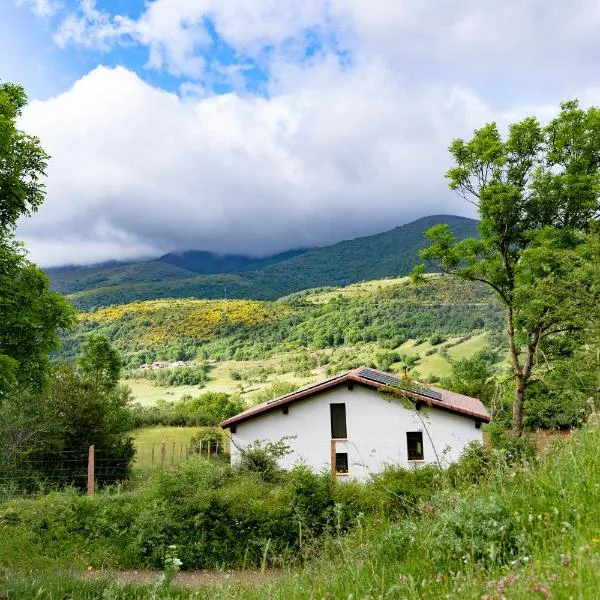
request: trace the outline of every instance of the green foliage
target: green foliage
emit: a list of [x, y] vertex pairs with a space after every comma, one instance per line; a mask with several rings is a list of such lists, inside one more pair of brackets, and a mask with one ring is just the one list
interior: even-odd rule
[[184, 396], [181, 400], [174, 402], [160, 401], [152, 406], [143, 406], [135, 403], [130, 409], [132, 427], [136, 428], [159, 425], [166, 426], [202, 426], [217, 425], [222, 421], [243, 411], [246, 407], [239, 397], [224, 393], [206, 392], [196, 397]]
[[88, 337], [83, 347], [82, 352], [77, 361], [78, 371], [83, 382], [99, 392], [106, 392], [115, 389], [119, 382], [121, 371], [121, 360], [119, 354], [112, 346], [107, 338], [101, 335], [93, 335]]
[[497, 386], [496, 371], [497, 356], [487, 348], [475, 353], [472, 357], [451, 361], [453, 375], [440, 381], [442, 386], [458, 393], [481, 399], [486, 406], [490, 406]]
[[430, 216], [377, 235], [313, 249], [297, 255], [280, 255], [252, 265], [242, 265], [240, 272], [213, 272], [225, 266], [203, 268], [202, 272], [211, 274], [198, 275], [184, 263], [170, 264], [160, 260], [111, 267], [70, 270], [66, 269], [48, 270], [55, 290], [72, 295], [70, 299], [81, 310], [130, 302], [137, 300], [151, 300], [161, 298], [222, 298], [225, 294], [229, 298], [251, 298], [261, 300], [273, 300], [300, 290], [326, 286], [343, 286], [354, 282], [389, 277], [396, 277], [407, 274], [418, 261], [418, 251], [426, 245], [422, 233], [436, 223], [448, 223], [458, 239], [476, 235], [475, 221], [461, 217], [445, 216]]
[[543, 341], [547, 346], [555, 339], [559, 340], [578, 327], [578, 294], [590, 285], [584, 280], [576, 281], [570, 276], [586, 261], [582, 248], [600, 210], [600, 112], [599, 108], [581, 109], [576, 101], [562, 103], [559, 115], [544, 127], [532, 116], [510, 126], [508, 136], [503, 140], [494, 122], [476, 130], [470, 141], [456, 139], [449, 148], [456, 165], [446, 173], [451, 187], [477, 206], [480, 218], [479, 237], [458, 241], [446, 225], [437, 225], [426, 232], [432, 245], [421, 252], [422, 258], [437, 265], [442, 271], [452, 273], [464, 280], [485, 282], [506, 308], [508, 338], [514, 382], [513, 427], [516, 433], [521, 433], [526, 393], [535, 365], [538, 348]]
[[432, 532], [430, 552], [439, 559], [448, 557], [460, 564], [474, 564], [491, 565], [495, 563], [505, 563], [517, 553], [520, 544], [517, 527], [508, 507], [500, 497], [492, 495], [488, 497], [472, 499], [467, 497], [452, 504], [451, 507], [442, 512]]
[[442, 488], [444, 480], [443, 473], [438, 467], [427, 465], [415, 470], [409, 470], [395, 466], [388, 466], [380, 473], [372, 475], [372, 484], [374, 492], [384, 505], [388, 514], [402, 515], [419, 513], [423, 502], [429, 499], [434, 493]]
[[253, 402], [258, 403], [265, 402], [279, 397], [294, 391], [297, 389], [297, 385], [286, 381], [275, 380], [271, 385], [253, 394]]
[[240, 457], [239, 464], [239, 468], [243, 471], [258, 473], [263, 480], [269, 482], [274, 482], [281, 478], [282, 472], [278, 465], [278, 460], [292, 452], [286, 441], [287, 438], [283, 438], [275, 442], [257, 440], [239, 449]]
[[44, 184], [40, 181], [44, 177], [48, 156], [41, 147], [38, 138], [26, 134], [17, 128], [16, 124], [28, 99], [22, 86], [9, 83], [0, 84], [0, 240], [6, 238], [8, 233], [14, 229], [20, 216], [27, 216], [36, 211], [43, 201], [45, 196]]
[[48, 352], [58, 349], [57, 329], [67, 327], [73, 323], [75, 314], [72, 308], [62, 296], [49, 291], [48, 279], [41, 270], [27, 260], [21, 245], [0, 238], [0, 311], [2, 315], [0, 319], [0, 399], [15, 391], [17, 387], [40, 390], [49, 367]]
[[194, 434], [190, 441], [190, 452], [199, 454], [206, 453], [210, 450], [211, 455], [224, 453], [224, 436], [223, 431], [219, 428], [206, 428]]

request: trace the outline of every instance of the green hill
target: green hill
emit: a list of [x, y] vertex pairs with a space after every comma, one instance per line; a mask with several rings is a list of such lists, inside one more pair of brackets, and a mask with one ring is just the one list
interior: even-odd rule
[[73, 303], [82, 310], [134, 301], [164, 298], [250, 298], [260, 300], [273, 300], [300, 290], [325, 286], [342, 286], [361, 281], [406, 275], [418, 261], [418, 251], [427, 244], [423, 233], [434, 224], [447, 223], [459, 239], [476, 235], [476, 221], [462, 217], [437, 215], [423, 218], [383, 233], [304, 251], [292, 251], [259, 260], [233, 256], [220, 256], [194, 251], [178, 254], [169, 254], [157, 260], [113, 266], [47, 270], [54, 289], [69, 295]]

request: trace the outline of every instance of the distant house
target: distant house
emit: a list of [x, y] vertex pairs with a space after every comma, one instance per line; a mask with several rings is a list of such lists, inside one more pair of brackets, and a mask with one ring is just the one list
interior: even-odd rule
[[153, 369], [157, 369], [168, 368], [170, 364], [168, 361], [157, 361], [153, 363], [152, 366]]
[[[257, 440], [277, 441], [284, 436], [294, 436], [287, 441], [293, 452], [281, 459], [281, 466], [288, 469], [300, 461], [317, 470], [330, 470], [333, 476], [340, 478], [350, 477], [361, 480], [391, 464], [413, 469], [428, 462], [445, 466], [458, 459], [468, 442], [482, 441], [481, 424], [489, 422], [490, 415], [480, 400], [432, 386], [413, 385], [402, 389], [402, 380], [390, 374], [365, 367], [349, 371], [256, 406], [224, 421], [220, 426], [230, 431], [232, 463], [239, 459], [241, 449]], [[401, 397], [384, 391], [391, 386], [402, 390]]]

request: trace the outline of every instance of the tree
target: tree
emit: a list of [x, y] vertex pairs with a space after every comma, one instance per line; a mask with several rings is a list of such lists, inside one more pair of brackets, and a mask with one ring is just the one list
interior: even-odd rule
[[[576, 309], [577, 290], [565, 285], [568, 274], [585, 259], [579, 248], [586, 243], [586, 235], [600, 210], [600, 109], [580, 109], [577, 101], [562, 103], [558, 116], [544, 127], [532, 116], [510, 126], [504, 140], [494, 122], [475, 131], [472, 140], [457, 139], [449, 146], [455, 165], [447, 174], [451, 188], [478, 208], [480, 239], [465, 239], [458, 243], [446, 225], [432, 227], [426, 234], [433, 244], [420, 253], [422, 258], [433, 263], [442, 271], [466, 280], [482, 282], [492, 288], [506, 309], [506, 329], [515, 388], [512, 425], [514, 434], [521, 434], [523, 423], [523, 410], [540, 343], [550, 344], [553, 338], [578, 327], [565, 307]], [[424, 272], [422, 265], [414, 272], [417, 278]]]
[[45, 194], [44, 186], [41, 180], [45, 175], [48, 156], [41, 147], [38, 138], [26, 134], [16, 127], [16, 121], [27, 101], [23, 87], [9, 83], [5, 83], [0, 86], [0, 237], [6, 237], [14, 228], [19, 217], [32, 214], [42, 204]]
[[488, 406], [490, 406], [497, 384], [495, 374], [496, 376], [495, 362], [496, 358], [494, 354], [488, 350], [484, 349], [477, 352], [471, 357], [451, 361], [452, 369], [452, 375], [442, 380], [441, 384], [445, 387], [456, 392], [481, 399]]
[[17, 389], [40, 389], [48, 368], [47, 354], [58, 347], [57, 328], [70, 326], [74, 319], [75, 311], [63, 297], [51, 292], [46, 275], [27, 259], [22, 245], [14, 240], [13, 232], [19, 217], [29, 215], [39, 207], [44, 197], [44, 186], [42, 180], [48, 157], [42, 149], [37, 138], [25, 134], [16, 127], [16, 122], [26, 101], [25, 93], [20, 86], [7, 83], [0, 85], [0, 371], [0, 401], [10, 395], [16, 393]]
[[92, 335], [88, 337], [81, 354], [77, 361], [78, 370], [82, 380], [95, 390], [102, 392], [108, 392], [116, 388], [120, 378], [121, 370], [121, 359], [117, 350], [112, 347], [108, 339], [102, 335]]

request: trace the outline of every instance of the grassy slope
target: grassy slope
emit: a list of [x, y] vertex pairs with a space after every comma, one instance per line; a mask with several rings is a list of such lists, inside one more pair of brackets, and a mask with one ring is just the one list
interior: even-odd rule
[[[420, 518], [413, 517], [413, 526], [392, 524], [381, 518], [344, 537], [332, 536], [303, 569], [284, 569], [280, 578], [258, 587], [227, 583], [188, 590], [172, 591], [170, 598], [197, 598], [255, 600], [266, 598], [289, 600], [311, 598], [414, 598], [425, 599], [454, 598], [495, 600], [543, 598], [566, 599], [595, 599], [600, 589], [600, 504], [597, 499], [600, 476], [600, 426], [591, 425], [545, 452], [539, 463], [518, 470], [494, 469], [487, 482], [465, 488], [460, 492], [445, 491], [431, 501]], [[119, 588], [108, 581], [83, 582], [56, 575], [54, 571], [31, 572], [24, 578], [8, 570], [0, 590], [21, 599], [68, 597], [75, 599], [134, 598], [136, 594], [148, 595], [148, 588], [139, 587]], [[498, 549], [506, 544], [507, 535], [516, 543], [514, 555], [498, 559]], [[30, 566], [44, 565], [39, 556], [29, 556]], [[482, 540], [491, 539], [488, 528], [496, 530], [495, 540], [481, 546]], [[480, 560], [474, 560], [475, 547], [484, 553]], [[10, 521], [4, 522], [4, 537], [10, 530]], [[443, 523], [455, 524], [455, 528], [444, 528]]]
[[[480, 315], [479, 321], [494, 326], [495, 310], [492, 298], [475, 287], [471, 290], [448, 279], [433, 277], [425, 287], [415, 287], [405, 278], [369, 281], [338, 288], [307, 290], [273, 302], [234, 300], [155, 300], [116, 306], [82, 314], [77, 328], [65, 337], [62, 357], [73, 358], [86, 334], [93, 332], [103, 333], [111, 339], [128, 362], [133, 356], [144, 362], [176, 356], [171, 350], [183, 346], [191, 356], [197, 351], [207, 357], [212, 367], [209, 381], [205, 387], [189, 386], [159, 387], [144, 379], [128, 379], [136, 400], [144, 404], [154, 404], [158, 399], [175, 400], [186, 394], [197, 395], [201, 390], [238, 393], [247, 398], [276, 380], [290, 381], [299, 386], [326, 375], [323, 365], [301, 376], [295, 375], [291, 364], [296, 355], [308, 353], [322, 364], [327, 359], [332, 370], [339, 371], [361, 364], [377, 365], [377, 352], [392, 348], [397, 335], [413, 337], [395, 349], [397, 353], [420, 357], [411, 375], [425, 379], [432, 376], [443, 377], [450, 374], [451, 365], [442, 352], [446, 348], [451, 359], [470, 356], [487, 343], [486, 335], [473, 329], [473, 316]], [[246, 372], [263, 365], [270, 371], [265, 382], [234, 381], [230, 371]], [[369, 340], [353, 341], [347, 334], [353, 330], [363, 332], [375, 326], [376, 330]], [[445, 343], [432, 347], [428, 337], [437, 331], [444, 332]], [[320, 345], [320, 331], [327, 337], [346, 338], [341, 344]], [[402, 373], [402, 364], [396, 363], [392, 368]], [[424, 340], [416, 346], [414, 338], [422, 335]]]

